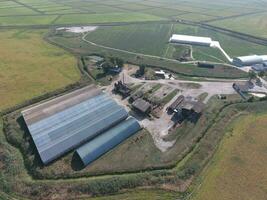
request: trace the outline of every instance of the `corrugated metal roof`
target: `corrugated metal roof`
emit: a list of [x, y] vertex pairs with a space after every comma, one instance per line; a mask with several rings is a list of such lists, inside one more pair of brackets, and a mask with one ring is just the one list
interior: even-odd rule
[[169, 41], [175, 43], [186, 43], [207, 45], [211, 45], [213, 41], [212, 40], [211, 38], [205, 37], [201, 37], [185, 35], [181, 35], [173, 34]]
[[[29, 130], [43, 163], [46, 164], [72, 149], [94, 137], [105, 130], [127, 118], [128, 115], [126, 111], [113, 100], [103, 93], [92, 98], [91, 96], [86, 99], [82, 99], [82, 101], [70, 106], [56, 112], [52, 112], [52, 114], [38, 119], [37, 121], [32, 121], [29, 110], [26, 112], [22, 112]], [[44, 107], [40, 105], [41, 108], [40, 112], [46, 109], [52, 108], [55, 104], [48, 104], [49, 102], [44, 103], [51, 107]], [[31, 119], [29, 124], [27, 119]], [[25, 117], [23, 113], [29, 113], [25, 115]], [[36, 114], [34, 111], [32, 114]]]
[[77, 155], [78, 155], [85, 166], [89, 164], [110, 150], [135, 133], [141, 129], [140, 125], [139, 124], [136, 119], [132, 118], [129, 118], [111, 129], [93, 139], [76, 150]]

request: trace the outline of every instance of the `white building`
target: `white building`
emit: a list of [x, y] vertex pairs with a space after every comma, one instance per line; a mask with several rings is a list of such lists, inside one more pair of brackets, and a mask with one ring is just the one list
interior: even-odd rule
[[235, 57], [233, 60], [233, 64], [239, 67], [247, 66], [260, 65], [258, 64], [263, 65], [267, 62], [267, 55], [253, 55], [249, 56]]
[[171, 38], [169, 40], [170, 43], [179, 44], [197, 45], [200, 46], [206, 46], [210, 47], [213, 43], [213, 40], [211, 38], [205, 37], [200, 37], [185, 35], [181, 35], [173, 34]]

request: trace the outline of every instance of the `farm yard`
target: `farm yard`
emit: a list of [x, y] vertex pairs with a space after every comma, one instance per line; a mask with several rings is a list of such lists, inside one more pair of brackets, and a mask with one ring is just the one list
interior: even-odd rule
[[[242, 83], [248, 79], [249, 74], [230, 65], [218, 49], [197, 46], [171, 45], [168, 41], [172, 34], [185, 34], [208, 37], [220, 42], [223, 49], [232, 57], [255, 54], [267, 54], [266, 15], [266, 0], [225, 0], [219, 1], [187, 0], [22, 0], [0, 0], [0, 116], [0, 199], [79, 199], [103, 200], [108, 199], [163, 199], [210, 200], [217, 199], [220, 192], [219, 200], [234, 199], [239, 200], [251, 199], [266, 200], [266, 140], [266, 98], [260, 99], [252, 96], [247, 102], [236, 94], [232, 87], [233, 80]], [[74, 149], [47, 165], [42, 164], [21, 114], [29, 106], [63, 95], [92, 83], [123, 105], [130, 115], [134, 116], [144, 128], [86, 167], [76, 159]], [[165, 119], [158, 116], [168, 114], [170, 105], [181, 94], [186, 95], [190, 94], [205, 105], [197, 121], [186, 120], [169, 128], [165, 136]], [[128, 82], [131, 91], [144, 94], [143, 98], [152, 104], [156, 102], [158, 107], [147, 116], [135, 115], [133, 105], [119, 95], [114, 93], [113, 87], [119, 79]], [[104, 59], [122, 59], [123, 63], [120, 74], [108, 74], [100, 63], [92, 65], [90, 57], [99, 57]], [[144, 67], [144, 75], [140, 77], [124, 72], [130, 65], [137, 71]], [[162, 131], [162, 144], [173, 144], [162, 151], [157, 142], [156, 133]], [[173, 77], [161, 78], [155, 74], [163, 70]], [[204, 67], [199, 64], [208, 61], [212, 67]], [[218, 90], [223, 91], [229, 90], [227, 94], [218, 94]], [[154, 122], [155, 126], [148, 126]]]

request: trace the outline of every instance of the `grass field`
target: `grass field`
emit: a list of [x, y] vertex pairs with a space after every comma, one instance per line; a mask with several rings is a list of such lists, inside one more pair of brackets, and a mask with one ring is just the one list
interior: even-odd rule
[[9, 30], [11, 31], [0, 31], [0, 38], [1, 42], [0, 53], [0, 109], [3, 109], [39, 95], [46, 92], [51, 91], [77, 81], [80, 77], [79, 72], [76, 66], [77, 62], [74, 57], [62, 50], [46, 43], [42, 38], [45, 31]]
[[267, 137], [266, 131], [267, 127], [267, 115], [253, 115], [242, 117], [235, 121], [231, 128], [229, 128], [228, 132], [213, 160], [203, 176], [202, 181], [203, 183], [192, 200], [239, 200], [265, 200], [267, 195], [267, 162], [266, 158], [267, 152], [267, 147], [266, 143]]
[[145, 25], [133, 25], [125, 26], [105, 27], [101, 27], [94, 31], [89, 34], [86, 38], [87, 40], [95, 42], [95, 43], [111, 47], [130, 51], [138, 53], [148, 54], [153, 55], [162, 56], [164, 55], [168, 45], [168, 41], [171, 34], [171, 30], [172, 24], [147, 24]]
[[225, 28], [232, 30], [241, 32], [253, 35], [262, 37], [267, 38], [267, 31], [266, 33], [267, 27], [267, 13], [261, 13], [257, 14], [241, 17], [233, 19], [218, 21], [213, 22], [210, 24], [217, 26]]

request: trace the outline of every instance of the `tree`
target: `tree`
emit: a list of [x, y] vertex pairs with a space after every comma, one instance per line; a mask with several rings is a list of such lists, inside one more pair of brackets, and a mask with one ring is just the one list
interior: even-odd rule
[[122, 68], [124, 65], [124, 60], [123, 60], [119, 58], [115, 58], [115, 61], [118, 67]]
[[262, 78], [263, 77], [265, 76], [265, 72], [264, 71], [260, 71], [258, 74], [258, 76]]
[[122, 68], [124, 64], [124, 60], [120, 59], [122, 58], [113, 57], [109, 57], [109, 58], [105, 60], [111, 64], [110, 66], [113, 67], [117, 66], [121, 68]]
[[254, 71], [250, 70], [249, 73], [249, 79], [252, 80], [256, 78], [257, 76], [257, 75]]
[[138, 73], [141, 77], [142, 76], [145, 74], [145, 70], [146, 66], [144, 65], [140, 65], [139, 68]]

